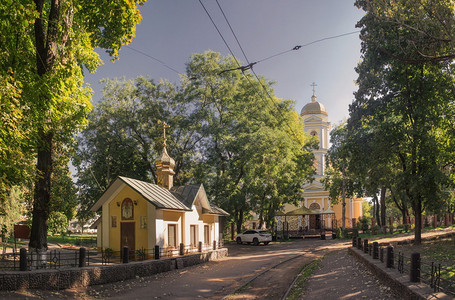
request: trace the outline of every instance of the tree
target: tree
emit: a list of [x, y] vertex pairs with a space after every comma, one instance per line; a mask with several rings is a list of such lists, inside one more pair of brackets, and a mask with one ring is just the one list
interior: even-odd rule
[[324, 177], [321, 181], [329, 192], [329, 196], [333, 205], [339, 202], [341, 196], [342, 206], [342, 229], [344, 230], [346, 226], [345, 222], [346, 206], [346, 197], [352, 197], [354, 194], [354, 185], [355, 187], [354, 177], [350, 174], [350, 170], [349, 166], [352, 162], [350, 150], [347, 143], [348, 135], [346, 124], [341, 124], [333, 129], [330, 134], [330, 139], [331, 145], [327, 154], [327, 165], [329, 166]]
[[[54, 147], [59, 144], [65, 144], [85, 124], [86, 115], [90, 108], [90, 90], [83, 86], [83, 68], [93, 72], [100, 63], [99, 57], [94, 50], [95, 47], [105, 48], [115, 58], [121, 46], [131, 41], [134, 34], [136, 24], [141, 20], [137, 5], [142, 4], [143, 0], [115, 1], [80, 1], [76, 2], [61, 0], [39, 0], [7, 1], [0, 5], [2, 40], [1, 46], [2, 83], [14, 85], [17, 91], [9, 94], [9, 103], [22, 109], [27, 109], [27, 123], [21, 123], [29, 132], [27, 145], [36, 156], [36, 172], [33, 209], [33, 221], [29, 246], [30, 250], [40, 251], [47, 248], [46, 237], [51, 198], [51, 183]], [[19, 107], [14, 103], [14, 99], [20, 99]]]
[[[300, 189], [301, 182], [312, 175], [312, 155], [302, 131], [302, 124], [290, 101], [284, 101], [273, 96], [271, 84], [262, 79], [260, 83], [250, 74], [243, 75], [240, 71], [222, 72], [233, 68], [237, 65], [232, 57], [223, 57], [218, 53], [210, 51], [202, 54], [194, 54], [187, 66], [187, 73], [181, 75], [181, 85], [173, 85], [165, 81], [157, 83], [139, 77], [135, 81], [115, 82], [111, 81], [106, 85], [103, 102], [99, 104], [89, 118], [89, 126], [82, 134], [75, 163], [78, 169], [78, 183], [84, 202], [81, 211], [87, 211], [99, 197], [112, 180], [120, 175], [155, 182], [155, 161], [162, 152], [162, 142], [157, 121], [163, 120], [170, 125], [167, 141], [169, 154], [175, 159], [175, 185], [203, 182], [208, 194], [214, 202], [228, 211], [240, 231], [245, 215], [251, 210], [257, 211], [265, 222], [272, 224], [275, 212], [283, 203], [295, 201]], [[94, 154], [90, 158], [83, 156], [87, 151]], [[271, 97], [263, 92], [263, 86]]]
[[[446, 43], [433, 43], [431, 49], [434, 59], [413, 59], [422, 52], [420, 47], [415, 47], [409, 42], [420, 38], [415, 28], [423, 28], [427, 34], [431, 32], [435, 37], [438, 32], [431, 18], [415, 19], [410, 12], [423, 7], [424, 11], [445, 15], [449, 13], [444, 7], [450, 8], [451, 4], [440, 1], [421, 1], [417, 4], [409, 1], [379, 2], [378, 6], [367, 1], [357, 1], [355, 5], [366, 10], [366, 14], [358, 24], [362, 29], [362, 63], [357, 67], [359, 89], [355, 95], [356, 99], [350, 109], [351, 116], [356, 119], [354, 127], [358, 128], [365, 125], [373, 131], [376, 137], [380, 134], [380, 147], [388, 151], [379, 151], [380, 161], [394, 167], [396, 177], [392, 178], [411, 206], [416, 220], [415, 243], [420, 245], [421, 237], [421, 215], [424, 209], [439, 206], [443, 188], [449, 184], [448, 175], [442, 168], [448, 163], [447, 155], [450, 151], [446, 146], [454, 139], [448, 123], [453, 123], [453, 93], [454, 84], [451, 63], [447, 60], [438, 59], [434, 56], [447, 50]], [[398, 26], [394, 23], [383, 19], [384, 14], [393, 14], [394, 18], [407, 21]], [[410, 59], [399, 59], [404, 52], [408, 50]], [[402, 41], [401, 30], [408, 38]]]
[[455, 10], [452, 2], [445, 0], [421, 0], [417, 1], [395, 0], [391, 1], [385, 0], [356, 0], [355, 5], [368, 13], [361, 21], [375, 26], [362, 27], [363, 37], [368, 32], [368, 44], [381, 54], [405, 63], [429, 63], [445, 61], [452, 61], [455, 57]]
[[203, 140], [205, 153], [201, 166], [209, 176], [205, 175], [209, 193], [213, 197], [215, 202], [228, 211], [240, 232], [244, 215], [251, 210], [255, 211], [269, 222], [273, 219], [275, 211], [284, 203], [296, 201], [296, 197], [299, 193], [301, 183], [313, 175], [311, 152], [301, 129], [302, 125], [290, 102], [275, 98], [270, 83], [259, 77], [259, 82], [250, 73], [237, 71], [220, 72], [224, 70], [232, 70], [237, 66], [233, 58], [223, 58], [217, 53], [194, 54], [186, 72], [195, 80], [189, 87], [194, 95], [201, 101], [207, 117], [206, 134], [207, 138]]

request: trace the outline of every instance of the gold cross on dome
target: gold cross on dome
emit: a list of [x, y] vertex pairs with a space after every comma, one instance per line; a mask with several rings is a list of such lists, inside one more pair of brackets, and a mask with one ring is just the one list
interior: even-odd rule
[[166, 128], [170, 128], [170, 126], [163, 121], [158, 120], [159, 123], [162, 123], [163, 139], [163, 147], [166, 147]]
[[315, 87], [318, 85], [314, 82], [309, 86], [312, 86], [313, 94], [314, 97], [315, 95]]

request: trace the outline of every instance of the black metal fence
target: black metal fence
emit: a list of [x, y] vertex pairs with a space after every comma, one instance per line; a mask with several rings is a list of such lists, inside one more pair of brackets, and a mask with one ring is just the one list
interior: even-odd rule
[[436, 292], [441, 291], [451, 296], [455, 296], [455, 266], [446, 266], [444, 267], [437, 263], [433, 262], [430, 263], [421, 261], [420, 257], [420, 253], [412, 253], [410, 257], [401, 252], [396, 253], [395, 255], [393, 246], [379, 247], [378, 242], [370, 243], [369, 244], [367, 239], [361, 240], [361, 238], [353, 238], [352, 242], [352, 246], [364, 251], [364, 253], [368, 253], [375, 259], [380, 259], [381, 262], [385, 262], [388, 268], [395, 268], [402, 274], [409, 274], [411, 282], [423, 282], [429, 285]]
[[106, 249], [99, 251], [80, 248], [77, 250], [52, 250], [40, 253], [28, 252], [25, 248], [21, 248], [20, 251], [15, 250], [11, 253], [7, 253], [0, 255], [0, 271], [27, 271], [41, 269], [54, 269], [93, 266], [97, 266], [124, 263], [179, 256], [213, 250], [224, 247], [222, 241], [218, 242], [214, 241], [210, 244], [205, 244], [201, 242], [197, 245], [188, 245], [180, 244], [178, 248], [172, 247], [164, 248], [157, 245], [152, 249], [139, 248], [133, 251], [125, 247], [119, 251], [114, 251], [110, 249]]

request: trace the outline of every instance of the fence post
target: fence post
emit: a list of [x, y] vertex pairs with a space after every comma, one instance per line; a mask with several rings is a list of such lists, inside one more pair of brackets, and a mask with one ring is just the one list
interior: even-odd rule
[[179, 255], [182, 255], [180, 256], [184, 255], [184, 244], [182, 243], [180, 243]]
[[368, 253], [368, 249], [369, 251], [368, 246], [368, 239], [364, 239], [364, 245], [363, 249], [364, 253]]
[[129, 251], [128, 246], [124, 246], [123, 248], [122, 259], [123, 257], [123, 262], [124, 264], [129, 262]]
[[27, 252], [26, 248], [21, 248], [20, 251], [20, 271], [26, 271], [27, 269]]
[[199, 241], [198, 248], [198, 252], [202, 252], [202, 243], [203, 242]]
[[156, 259], [160, 259], [160, 249], [159, 245], [155, 245], [154, 258]]
[[213, 250], [216, 250], [217, 247], [217, 243], [215, 239], [213, 242]]
[[393, 246], [388, 246], [387, 249], [387, 256], [386, 267], [389, 268], [393, 268], [394, 264], [394, 253]]
[[357, 240], [357, 247], [358, 249], [362, 249], [362, 241], [360, 237], [358, 237]]
[[420, 253], [415, 252], [411, 254], [411, 258], [410, 275], [410, 281], [413, 282], [420, 282]]
[[81, 247], [79, 250], [79, 267], [85, 267], [86, 265], [86, 248]]
[[356, 238], [354, 235], [352, 238], [352, 247], [356, 247]]
[[384, 249], [382, 246], [380, 249], [380, 261], [383, 262], [384, 262]]
[[378, 259], [379, 257], [379, 247], [378, 242], [373, 242], [373, 259]]

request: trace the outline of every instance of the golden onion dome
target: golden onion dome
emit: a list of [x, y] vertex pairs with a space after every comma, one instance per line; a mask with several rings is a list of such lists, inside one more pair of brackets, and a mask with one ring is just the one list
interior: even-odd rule
[[301, 112], [301, 116], [312, 114], [321, 114], [328, 115], [326, 111], [325, 106], [317, 101], [316, 102], [316, 97], [314, 94], [312, 97], [312, 101], [308, 103], [302, 108]]

